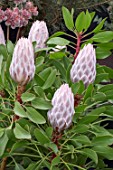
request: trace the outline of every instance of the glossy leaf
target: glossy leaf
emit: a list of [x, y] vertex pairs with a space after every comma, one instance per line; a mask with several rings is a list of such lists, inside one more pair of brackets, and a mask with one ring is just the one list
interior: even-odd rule
[[20, 117], [24, 117], [22, 118], [27, 117], [26, 113], [20, 103], [16, 101], [15, 103], [14, 112], [14, 113]]
[[44, 117], [37, 111], [33, 108], [31, 107], [26, 107], [27, 111], [27, 115], [29, 119], [33, 122], [37, 124], [42, 124], [46, 123], [46, 121]]
[[49, 44], [53, 44], [63, 46], [67, 45], [71, 42], [63, 38], [59, 37], [54, 37], [50, 39], [49, 39], [47, 43], [49, 46]]
[[111, 51], [98, 47], [97, 49], [96, 47], [96, 58], [99, 59], [104, 59], [110, 56], [111, 55]]
[[14, 132], [14, 134], [17, 139], [31, 139], [31, 136], [29, 132], [18, 124], [17, 122], [15, 125]]
[[31, 102], [33, 103], [31, 103], [34, 108], [42, 110], [49, 110], [52, 106], [50, 102], [42, 98], [37, 97], [36, 99]]
[[40, 130], [38, 128], [34, 130], [34, 134], [37, 140], [43, 145], [50, 142], [49, 138], [47, 136], [44, 131]]
[[103, 31], [105, 32], [101, 32], [96, 34], [92, 37], [92, 39], [94, 42], [107, 43], [107, 42], [112, 40], [113, 38], [113, 32], [111, 31]]
[[82, 149], [82, 153], [91, 159], [97, 164], [98, 162], [98, 157], [95, 151], [91, 149], [87, 148], [83, 148], [85, 149]]
[[65, 22], [66, 27], [70, 30], [73, 30], [74, 26], [73, 18], [73, 14], [72, 16], [71, 14], [67, 8], [63, 7], [62, 8], [63, 18]]
[[6, 146], [8, 142], [8, 138], [5, 132], [0, 139], [0, 146], [3, 146], [1, 147], [0, 148], [0, 156], [2, 156], [3, 155], [6, 148]]
[[31, 93], [28, 92], [24, 92], [26, 93], [23, 93], [21, 97], [23, 102], [27, 102], [31, 101], [35, 99], [35, 95]]
[[51, 87], [55, 81], [56, 77], [56, 70], [54, 70], [56, 69], [52, 70], [50, 74], [47, 78], [47, 79], [44, 84], [42, 88], [45, 89], [47, 89]]

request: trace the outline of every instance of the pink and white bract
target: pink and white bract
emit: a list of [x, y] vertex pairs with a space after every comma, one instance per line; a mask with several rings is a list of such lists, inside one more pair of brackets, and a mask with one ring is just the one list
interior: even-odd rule
[[19, 39], [15, 47], [12, 60], [10, 67], [10, 74], [13, 80], [19, 84], [20, 85], [24, 85], [28, 83], [31, 79], [33, 79], [35, 71], [34, 58], [34, 52], [32, 44], [27, 38], [23, 38]]
[[50, 123], [54, 129], [55, 131], [56, 129], [60, 132], [65, 129], [66, 129], [70, 127], [72, 123], [72, 119], [74, 114], [74, 96], [71, 90], [71, 89], [68, 84], [65, 84], [61, 85], [59, 89], [58, 88], [54, 95], [52, 99], [52, 104], [53, 106], [51, 110], [49, 110], [47, 114], [48, 118], [48, 119]]
[[70, 71], [70, 76], [73, 83], [74, 81], [74, 83], [79, 81], [82, 80], [86, 88], [89, 84], [90, 84], [94, 82], [96, 75], [96, 58], [95, 49], [94, 49], [92, 44], [88, 44], [87, 46], [86, 44], [82, 50], [81, 49]]
[[31, 42], [36, 42], [36, 49], [43, 48], [47, 47], [46, 46], [45, 42], [46, 42], [49, 36], [48, 30], [45, 22], [44, 21], [40, 21], [36, 20], [38, 21], [34, 22], [30, 30], [28, 38]]
[[4, 33], [0, 24], [0, 44], [6, 45], [5, 44], [5, 38]]

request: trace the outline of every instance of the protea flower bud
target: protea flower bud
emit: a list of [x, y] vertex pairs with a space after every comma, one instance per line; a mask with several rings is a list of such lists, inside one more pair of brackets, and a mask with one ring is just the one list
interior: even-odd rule
[[15, 47], [13, 55], [12, 60], [10, 67], [10, 74], [13, 80], [19, 84], [20, 85], [26, 85], [34, 76], [35, 71], [34, 58], [34, 53], [32, 43], [26, 38], [22, 38], [20, 39], [19, 39]]
[[85, 45], [83, 49], [81, 50], [80, 51], [70, 71], [70, 76], [73, 83], [74, 81], [74, 83], [79, 81], [82, 80], [86, 88], [89, 84], [90, 84], [94, 82], [96, 75], [96, 58], [95, 49], [94, 49], [92, 44], [87, 44], [89, 45]]
[[36, 42], [36, 49], [43, 48], [44, 48], [46, 47], [45, 43], [49, 36], [48, 30], [45, 22], [44, 21], [40, 21], [36, 20], [38, 21], [34, 22], [30, 30], [28, 38], [31, 42]]
[[0, 44], [6, 45], [5, 44], [5, 38], [4, 33], [0, 24]]
[[48, 119], [50, 123], [54, 129], [55, 131], [56, 129], [60, 132], [65, 129], [69, 128], [72, 123], [72, 120], [74, 112], [74, 96], [71, 90], [71, 88], [69, 88], [68, 84], [64, 84], [58, 89], [57, 90], [54, 95], [52, 100], [52, 104], [53, 106], [51, 110], [49, 110], [47, 114], [48, 118]]

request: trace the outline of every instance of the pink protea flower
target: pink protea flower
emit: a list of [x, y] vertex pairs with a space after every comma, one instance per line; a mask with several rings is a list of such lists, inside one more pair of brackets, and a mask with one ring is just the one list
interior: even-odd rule
[[26, 38], [22, 38], [20, 39], [19, 39], [15, 47], [11, 63], [9, 71], [10, 71], [10, 76], [11, 74], [12, 79], [20, 85], [24, 85], [28, 83], [31, 79], [33, 79], [35, 71], [34, 58], [34, 53], [32, 43]]
[[27, 1], [25, 7], [28, 12], [32, 14], [30, 15], [37, 16], [38, 14], [37, 7], [34, 7], [33, 2], [28, 1], [28, 3]]
[[54, 95], [52, 99], [52, 104], [53, 106], [51, 110], [49, 110], [47, 114], [48, 118], [48, 119], [50, 123], [54, 129], [55, 131], [56, 129], [60, 132], [65, 129], [69, 128], [70, 127], [72, 123], [72, 119], [74, 114], [74, 96], [71, 90], [71, 89], [68, 84], [65, 84], [61, 85], [59, 89], [58, 88]]
[[95, 49], [94, 49], [92, 44], [88, 44], [87, 46], [86, 44], [82, 50], [81, 49], [70, 71], [70, 76], [73, 83], [74, 81], [74, 83], [79, 81], [82, 80], [86, 88], [89, 84], [90, 84], [94, 82], [96, 75], [96, 58]]
[[0, 44], [6, 45], [5, 44], [5, 38], [4, 33], [0, 24]]
[[47, 47], [46, 46], [45, 42], [46, 42], [49, 36], [48, 30], [45, 22], [44, 21], [40, 21], [36, 20], [38, 21], [34, 22], [30, 30], [28, 38], [31, 42], [34, 42], [35, 40], [36, 44], [36, 49], [43, 48]]
[[1, 22], [6, 20], [5, 12], [0, 8], [0, 24]]

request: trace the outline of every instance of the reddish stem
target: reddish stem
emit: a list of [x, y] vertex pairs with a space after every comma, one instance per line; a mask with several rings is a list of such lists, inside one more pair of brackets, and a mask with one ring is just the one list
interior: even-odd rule
[[[25, 90], [25, 86], [19, 86], [18, 84], [17, 89], [16, 99], [21, 105], [22, 103], [21, 94], [22, 96], [22, 94]], [[13, 119], [14, 122], [19, 119], [19, 116], [15, 115], [14, 114]]]
[[82, 37], [81, 34], [78, 33], [77, 38], [77, 39], [76, 52], [74, 56], [74, 59], [73, 64], [74, 62], [77, 57], [80, 50], [80, 45]]
[[[62, 135], [62, 134], [58, 132], [58, 128], [57, 127], [55, 131], [53, 131], [52, 138], [52, 142], [57, 145], [58, 149], [60, 148], [59, 143], [59, 139], [61, 139]], [[53, 153], [51, 159], [50, 163], [56, 156], [56, 155], [57, 154]]]

